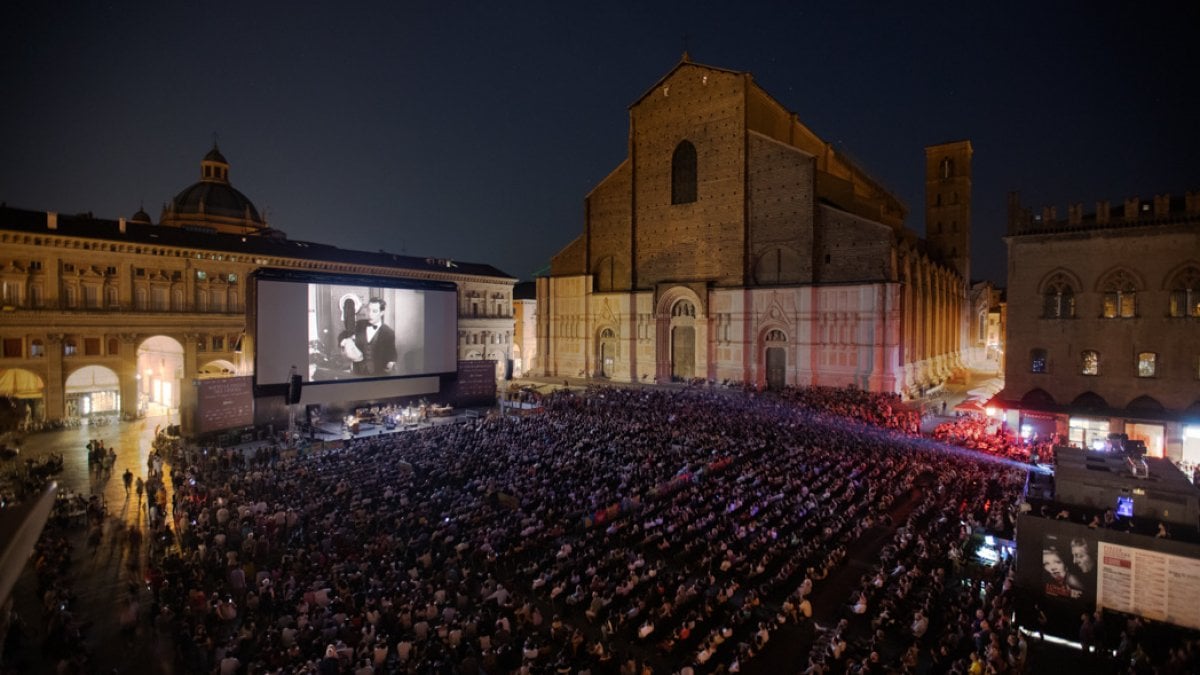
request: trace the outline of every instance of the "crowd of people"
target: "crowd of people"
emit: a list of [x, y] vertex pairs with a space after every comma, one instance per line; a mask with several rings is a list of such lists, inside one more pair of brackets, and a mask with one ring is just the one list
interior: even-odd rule
[[[688, 391], [599, 389], [547, 398], [544, 415], [500, 419], [355, 440], [339, 450], [294, 458], [267, 451], [248, 456], [230, 449], [196, 448], [176, 454], [172, 515], [180, 554], [164, 556], [151, 572], [154, 626], [177, 645], [178, 658], [189, 672], [475, 672], [607, 672], [738, 671], [766, 652], [773, 632], [802, 624], [817, 634], [852, 638], [837, 654], [813, 653], [814, 666], [838, 669], [879, 660], [896, 667], [941, 637], [936, 599], [971, 526], [1010, 527], [1020, 474], [1002, 466], [938, 454], [898, 434], [848, 423], [844, 415], [878, 408], [882, 420], [904, 430], [907, 411], [871, 405], [868, 393], [828, 390], [780, 399]], [[866, 624], [817, 631], [810, 599], [864, 535], [897, 524], [897, 540], [885, 549], [880, 570], [858, 593], [864, 607], [846, 611], [893, 617], [921, 610], [931, 623], [920, 638], [885, 622], [859, 637]], [[958, 643], [946, 656], [968, 663]], [[988, 500], [998, 485], [1009, 498]]]
[[[984, 530], [1011, 538], [1024, 473], [1008, 463], [942, 450], [919, 439], [919, 417], [893, 397], [854, 390], [811, 388], [764, 396], [692, 388], [685, 390], [591, 388], [546, 396], [541, 415], [490, 418], [410, 432], [353, 439], [339, 448], [298, 456], [270, 446], [251, 453], [220, 447], [179, 448], [170, 455], [171, 505], [167, 505], [162, 462], [152, 455], [146, 484], [151, 541], [145, 610], [132, 602], [132, 621], [170, 645], [183, 672], [236, 673], [681, 673], [740, 672], [783, 662], [804, 673], [1021, 673], [1029, 658], [1027, 638], [1011, 624], [1013, 573], [1006, 561], [965, 576], [963, 554], [972, 532]], [[879, 546], [870, 571], [846, 564], [848, 554]], [[827, 590], [846, 587], [853, 592], [829, 602]]]
[[932, 434], [935, 439], [950, 444], [1025, 463], [1054, 465], [1054, 448], [1057, 441], [1057, 436], [1023, 438], [1003, 425], [994, 423], [986, 416], [975, 414], [969, 414], [954, 418], [937, 426]]

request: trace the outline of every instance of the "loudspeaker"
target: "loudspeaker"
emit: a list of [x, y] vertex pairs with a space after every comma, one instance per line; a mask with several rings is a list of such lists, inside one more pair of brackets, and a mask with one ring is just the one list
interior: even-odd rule
[[296, 404], [300, 402], [302, 390], [302, 379], [300, 374], [294, 374], [290, 376], [285, 402], [289, 404]]

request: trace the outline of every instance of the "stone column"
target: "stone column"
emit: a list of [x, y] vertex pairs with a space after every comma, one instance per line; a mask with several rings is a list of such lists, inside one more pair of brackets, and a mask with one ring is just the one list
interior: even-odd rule
[[140, 397], [140, 383], [137, 362], [137, 341], [139, 336], [135, 333], [122, 333], [118, 335], [120, 344], [119, 351], [120, 362], [117, 371], [121, 401], [121, 415], [132, 417], [137, 416]]
[[52, 333], [47, 335], [46, 358], [46, 379], [44, 392], [45, 398], [45, 420], [61, 420], [65, 414], [65, 384], [63, 351], [64, 333]]
[[194, 381], [197, 373], [197, 341], [200, 333], [186, 333], [183, 337], [183, 346], [184, 352], [182, 369], [177, 384], [179, 395], [180, 420], [181, 432], [185, 435], [190, 435], [194, 429], [194, 416], [197, 403]]

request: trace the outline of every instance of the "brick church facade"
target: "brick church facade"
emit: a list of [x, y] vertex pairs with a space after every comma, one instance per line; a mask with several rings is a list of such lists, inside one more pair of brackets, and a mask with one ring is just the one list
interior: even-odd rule
[[550, 274], [537, 280], [539, 371], [544, 376], [604, 378], [621, 382], [732, 381], [776, 388], [788, 385], [850, 386], [908, 395], [945, 381], [961, 364], [967, 333], [969, 261], [971, 145], [964, 141], [927, 148], [927, 242], [905, 227], [906, 206], [860, 168], [823, 141], [755, 83], [750, 74], [695, 64], [686, 57], [630, 107], [629, 156], [586, 196], [584, 231], [552, 259]]

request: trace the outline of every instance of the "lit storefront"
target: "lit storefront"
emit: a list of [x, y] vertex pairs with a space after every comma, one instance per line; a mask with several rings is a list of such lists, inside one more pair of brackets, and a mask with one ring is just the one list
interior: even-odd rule
[[1164, 457], [1166, 445], [1166, 427], [1162, 424], [1133, 422], [1127, 422], [1125, 426], [1125, 433], [1130, 440], [1140, 440], [1145, 444], [1147, 455], [1151, 457]]
[[1069, 422], [1069, 439], [1071, 443], [1082, 448], [1100, 450], [1106, 448], [1110, 429], [1110, 421], [1106, 418], [1070, 417]]
[[1181, 460], [1193, 465], [1200, 464], [1200, 423], [1187, 424], [1183, 426], [1182, 442], [1182, 455]]

